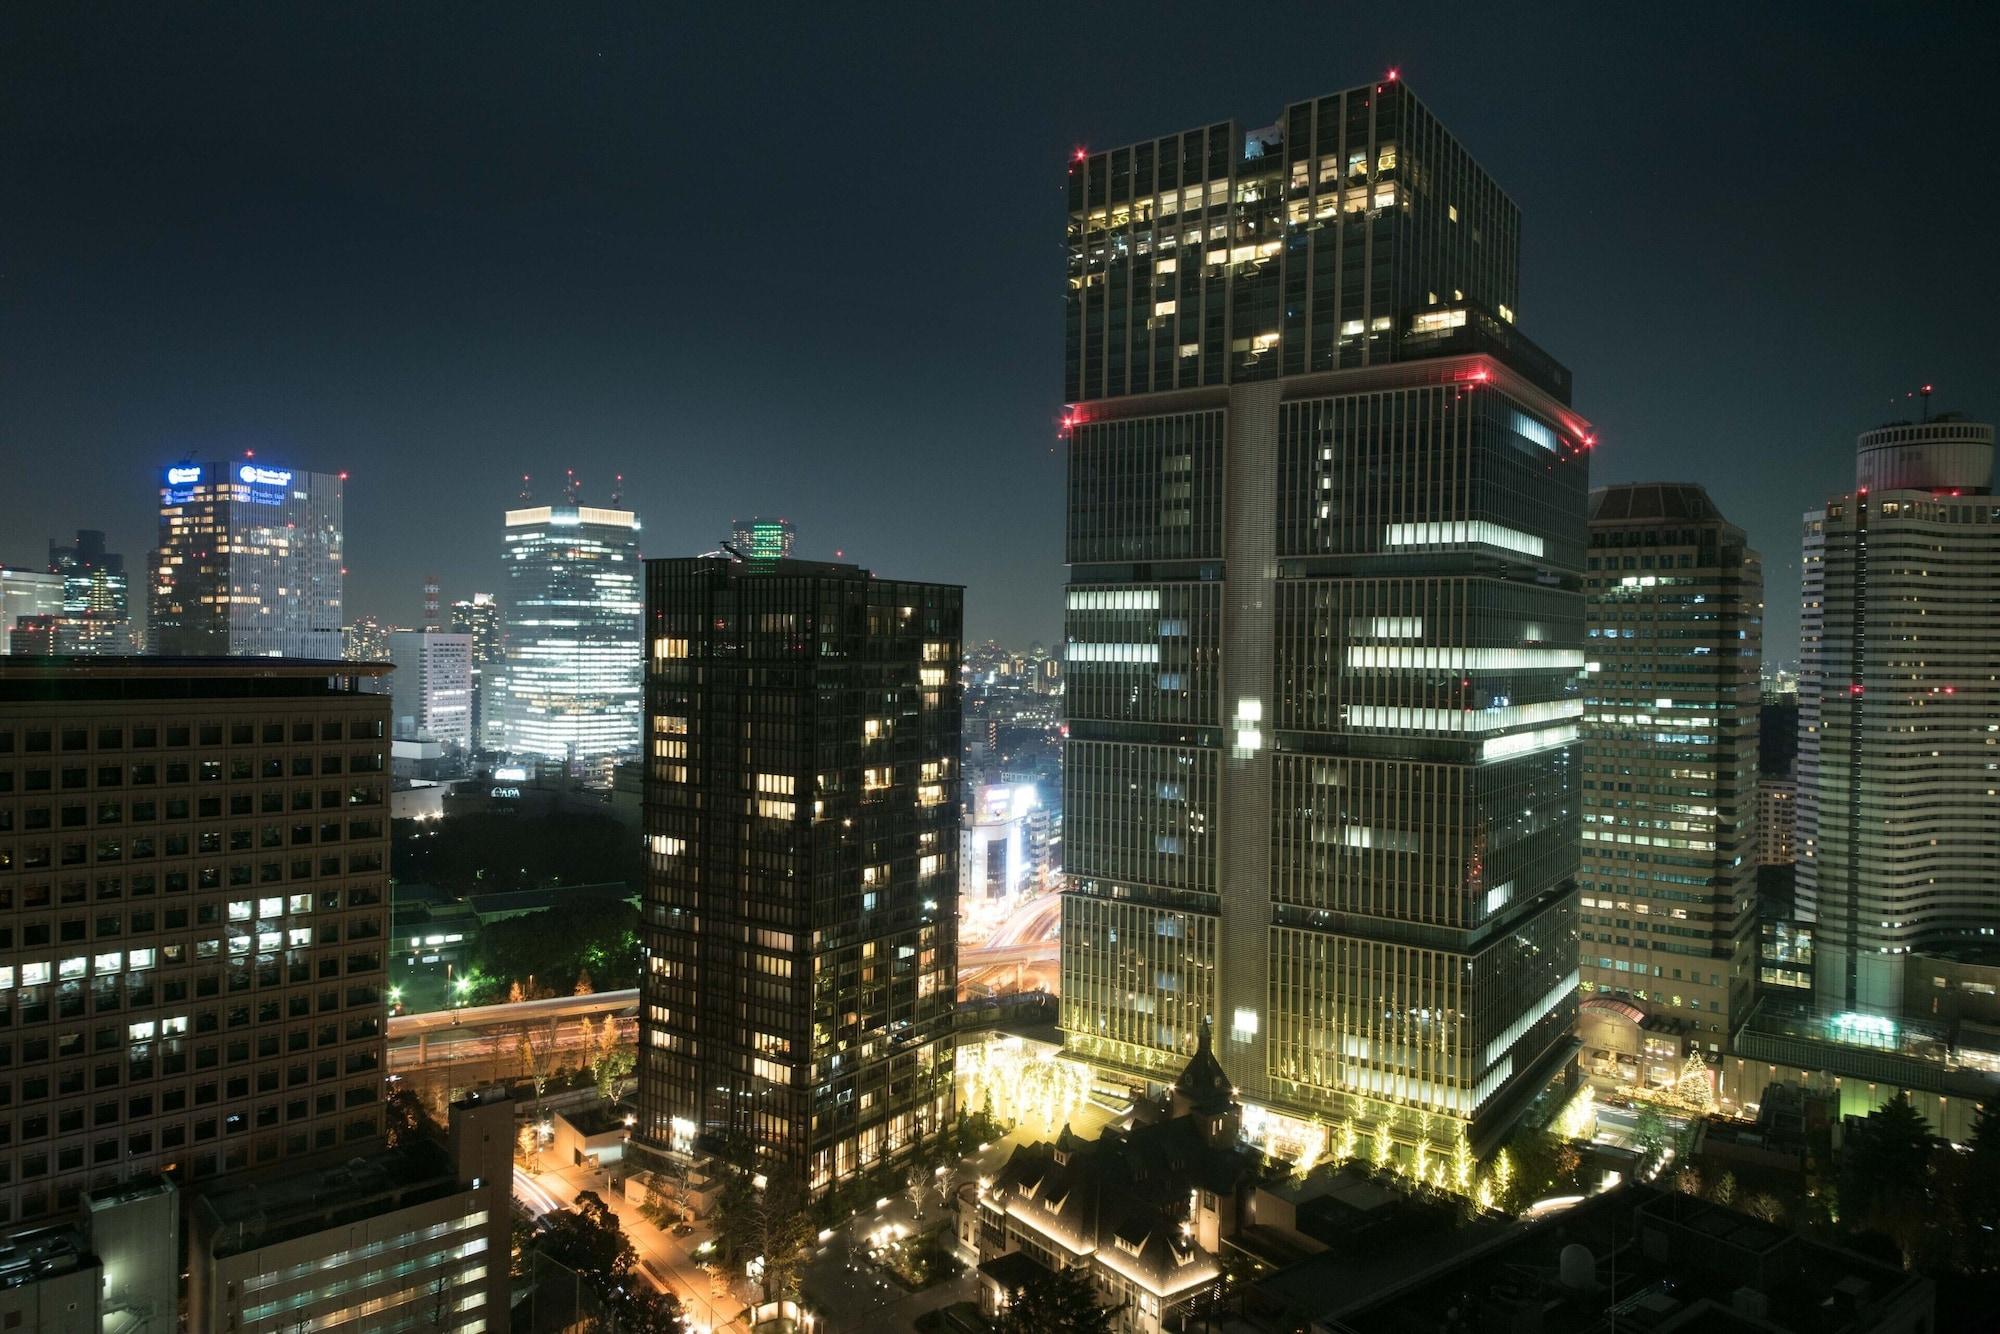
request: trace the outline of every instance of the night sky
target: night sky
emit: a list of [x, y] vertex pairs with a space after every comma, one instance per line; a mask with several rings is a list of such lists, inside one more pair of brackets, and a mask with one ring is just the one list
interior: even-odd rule
[[1852, 438], [1930, 380], [1938, 408], [1997, 413], [1995, 21], [1979, 6], [1638, 7], [1110, 5], [958, 6], [86, 6], [18, 3], [0, 16], [0, 562], [40, 564], [48, 537], [102, 526], [138, 573], [153, 542], [157, 468], [179, 456], [253, 449], [272, 463], [348, 471], [348, 612], [415, 622], [424, 572], [439, 572], [447, 600], [497, 587], [502, 512], [529, 471], [543, 500], [570, 466], [600, 504], [621, 470], [652, 556], [710, 549], [736, 514], [784, 514], [800, 527], [800, 554], [967, 584], [969, 636], [1054, 640], [1060, 620], [1062, 191], [1067, 155], [1233, 117], [1247, 128], [1277, 120], [1287, 102], [1365, 82], [1393, 65], [1520, 205], [1525, 219], [1520, 327], [1575, 370], [1577, 405], [1598, 427], [1597, 480], [1697, 480], [1766, 554], [1773, 658], [1795, 651], [1798, 514], [1851, 482]]

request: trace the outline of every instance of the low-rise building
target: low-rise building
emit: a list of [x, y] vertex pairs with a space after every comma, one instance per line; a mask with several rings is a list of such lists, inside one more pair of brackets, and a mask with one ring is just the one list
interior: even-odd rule
[[102, 1271], [100, 1259], [90, 1251], [84, 1230], [76, 1225], [33, 1228], [0, 1241], [0, 1330], [34, 1331], [38, 1334], [100, 1334]]
[[176, 1329], [178, 1320], [179, 1200], [175, 1186], [165, 1178], [148, 1176], [85, 1195], [76, 1222], [21, 1230], [0, 1240], [0, 1330], [32, 1331], [36, 1334], [151, 1334]]
[[450, 1106], [446, 1146], [420, 1140], [356, 1157], [305, 1160], [276, 1170], [223, 1178], [201, 1193], [190, 1210], [188, 1309], [192, 1328], [248, 1334], [340, 1327], [386, 1331], [408, 1329], [471, 1331], [506, 1328], [508, 1322], [513, 1130], [513, 1106], [507, 1098], [475, 1095]]
[[1537, 1221], [1517, 1224], [1482, 1244], [1393, 1285], [1359, 1296], [1330, 1289], [1325, 1312], [1311, 1323], [1313, 1334], [1432, 1334], [1440, 1330], [1576, 1331], [1643, 1330], [1658, 1334], [1927, 1334], [1934, 1326], [1934, 1288], [1929, 1280], [1694, 1196], [1631, 1184]]
[[980, 1259], [980, 1306], [987, 1315], [995, 1315], [1041, 1271], [1086, 1268], [1121, 1334], [1154, 1334], [1177, 1325], [1223, 1275], [1219, 1254], [1224, 1239], [1237, 1229], [1242, 1206], [1256, 1184], [1263, 1156], [1237, 1141], [1239, 1110], [1204, 1026], [1196, 1054], [1173, 1087], [1171, 1118], [1123, 1130], [1107, 1129], [1095, 1140], [1085, 1140], [1065, 1128], [1055, 1140], [1019, 1146], [992, 1182], [965, 1202], [974, 1212], [977, 1228], [967, 1228]]

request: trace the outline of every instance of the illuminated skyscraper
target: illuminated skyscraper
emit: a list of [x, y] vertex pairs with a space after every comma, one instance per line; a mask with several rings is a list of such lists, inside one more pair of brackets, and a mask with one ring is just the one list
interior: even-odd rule
[[796, 533], [791, 521], [781, 518], [754, 517], [749, 519], [737, 519], [732, 525], [732, 545], [738, 554], [750, 561], [768, 561], [789, 558], [794, 545]]
[[[32, 622], [34, 626], [45, 626], [64, 615], [64, 581], [60, 575], [38, 570], [0, 568], [0, 656], [11, 652], [12, 632], [24, 622]], [[32, 625], [27, 639], [36, 637]]]
[[149, 595], [153, 652], [173, 656], [275, 656], [327, 660], [342, 658], [343, 475], [309, 472], [249, 461], [184, 462], [165, 468], [161, 485], [160, 538]]
[[911, 1152], [951, 1122], [959, 787], [961, 589], [876, 578], [858, 567], [798, 561], [747, 562], [707, 557], [647, 562], [648, 730], [643, 812], [649, 865], [645, 912], [637, 1139], [651, 1148], [748, 1146], [766, 1171], [786, 1169], [817, 1195]]
[[500, 673], [503, 651], [503, 626], [500, 606], [492, 593], [474, 593], [471, 599], [451, 604], [449, 624], [452, 632], [470, 636], [471, 739], [475, 748], [504, 744], [504, 732], [489, 737], [487, 701]]
[[122, 555], [105, 550], [105, 533], [95, 530], [78, 530], [73, 544], [50, 543], [49, 569], [63, 580], [63, 626], [74, 646], [68, 651], [89, 654], [129, 654], [132, 650], [128, 583]]
[[583, 506], [566, 497], [560, 504], [508, 510], [503, 557], [506, 586], [506, 683], [504, 689], [504, 748], [518, 756], [547, 758], [582, 765], [638, 753], [642, 698], [640, 521], [630, 510]]
[[1580, 1027], [1587, 1071], [1606, 1081], [1663, 1087], [1680, 1078], [1686, 1053], [1697, 1046], [1711, 1062], [1721, 1056], [1750, 999], [1753, 981], [1762, 587], [1761, 560], [1700, 487], [1689, 483], [1608, 486], [1593, 493], [1586, 578], [1589, 665], [1585, 690], [1580, 897], [1582, 1008]]
[[1382, 1124], [1404, 1153], [1424, 1136], [1441, 1149], [1463, 1128], [1482, 1151], [1571, 1056], [1578, 980], [1575, 911], [1588, 426], [1569, 407], [1569, 374], [1513, 329], [1520, 238], [1516, 206], [1394, 77], [1289, 107], [1279, 123], [1249, 132], [1225, 121], [1107, 152], [1079, 152], [1069, 167], [1066, 344], [1069, 456], [1062, 1024], [1070, 1050], [1139, 1084], [1171, 1081], [1194, 1053], [1202, 1020], [1216, 1017], [1215, 1051], [1243, 1100], [1277, 1114]]
[[1952, 970], [1921, 957], [1950, 953], [1991, 967], [2000, 926], [2000, 842], [1995, 841], [1996, 720], [2000, 720], [2000, 628], [1996, 628], [1994, 590], [2000, 587], [2000, 507], [1992, 493], [1994, 427], [1953, 416], [1888, 425], [1859, 436], [1856, 489], [1805, 515], [1795, 897], [1800, 915], [1814, 922], [1817, 1004], [1826, 1015], [1916, 1016], [1931, 1012], [1934, 975]]

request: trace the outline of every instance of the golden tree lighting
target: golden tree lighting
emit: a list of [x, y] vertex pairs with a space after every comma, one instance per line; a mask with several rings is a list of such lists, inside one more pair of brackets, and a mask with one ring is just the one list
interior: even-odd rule
[[1090, 1080], [1087, 1066], [1015, 1038], [995, 1038], [962, 1049], [957, 1053], [956, 1068], [962, 1106], [978, 1111], [990, 1107], [997, 1118], [1006, 1124], [1025, 1124], [1052, 1135], [1070, 1120], [1089, 1095]]
[[1556, 1119], [1557, 1132], [1560, 1138], [1571, 1140], [1593, 1138], [1597, 1127], [1597, 1116], [1593, 1087], [1586, 1082], [1563, 1108]]

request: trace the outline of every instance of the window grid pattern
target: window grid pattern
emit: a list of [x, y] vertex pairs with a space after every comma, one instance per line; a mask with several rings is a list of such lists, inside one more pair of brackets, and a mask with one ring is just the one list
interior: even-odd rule
[[238, 699], [190, 699], [185, 682], [117, 681], [127, 695], [114, 704], [20, 698], [0, 680], [0, 1217], [14, 1222], [69, 1210], [80, 1193], [155, 1171], [190, 1180], [348, 1143], [381, 1131], [388, 850], [387, 696], [358, 692], [351, 677], [290, 676], [259, 667], [266, 679], [243, 683], [218, 672], [217, 692], [241, 690]]
[[[1065, 667], [1064, 704], [1070, 720], [1219, 726], [1220, 650], [1222, 589], [1218, 582], [1138, 585], [1077, 585], [1069, 593], [1064, 632], [1070, 646]], [[1106, 653], [1079, 655], [1077, 645], [1143, 649], [1128, 656]]]
[[1080, 424], [1070, 434], [1068, 500], [1068, 561], [1073, 562], [1122, 562], [1219, 558], [1222, 553], [1222, 456], [1225, 414], [1221, 410]]
[[1064, 812], [1066, 871], [1070, 879], [1097, 878], [1122, 883], [1216, 894], [1215, 856], [1211, 840], [1217, 796], [1218, 752], [1204, 747], [1070, 740], [1065, 753]]
[[1176, 1074], [1191, 1055], [1201, 1022], [1215, 1014], [1217, 923], [1215, 915], [1072, 893], [1062, 903], [1061, 1007], [1065, 1044], [1084, 1056], [1147, 1072]]

